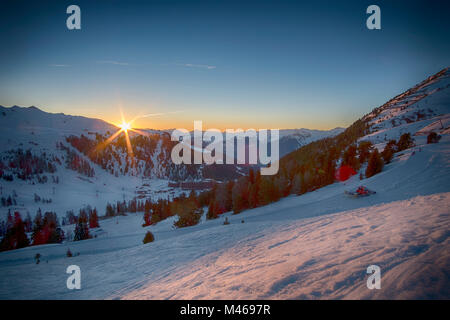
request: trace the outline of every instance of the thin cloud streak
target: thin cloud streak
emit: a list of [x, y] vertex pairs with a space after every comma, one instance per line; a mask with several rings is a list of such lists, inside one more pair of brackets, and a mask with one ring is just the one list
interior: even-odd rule
[[126, 62], [123, 62], [111, 60], [100, 60], [102, 61], [97, 61], [98, 64], [105, 64], [118, 65], [125, 66], [129, 66], [132, 65]]
[[144, 118], [148, 117], [161, 116], [169, 114], [175, 114], [185, 112], [185, 110], [180, 110], [176, 111], [167, 112], [159, 113], [155, 113], [143, 115], [138, 117], [139, 118]]
[[192, 68], [198, 68], [211, 70], [216, 69], [216, 66], [212, 65], [196, 64], [186, 63], [188, 64], [182, 64], [182, 66]]

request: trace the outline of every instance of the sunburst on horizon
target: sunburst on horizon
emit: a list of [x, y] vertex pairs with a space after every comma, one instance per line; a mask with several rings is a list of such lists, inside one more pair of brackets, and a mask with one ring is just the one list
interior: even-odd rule
[[118, 125], [119, 129], [120, 127], [122, 131], [127, 132], [127, 131], [132, 129], [131, 127], [131, 123], [128, 123], [124, 121], [122, 123]]
[[146, 133], [142, 131], [132, 127], [133, 122], [138, 118], [135, 118], [129, 122], [125, 121], [122, 110], [121, 112], [121, 116], [122, 122], [119, 124], [114, 124], [115, 126], [119, 128], [119, 130], [118, 130], [107, 139], [102, 146], [98, 146], [101, 148], [105, 146], [110, 143], [123, 132], [124, 133], [127, 146], [128, 153], [133, 156], [133, 152], [128, 132], [129, 131], [142, 135], [147, 135]]

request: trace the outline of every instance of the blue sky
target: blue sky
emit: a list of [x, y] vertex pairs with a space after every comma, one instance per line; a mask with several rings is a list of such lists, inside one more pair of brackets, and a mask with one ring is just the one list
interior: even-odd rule
[[[37, 106], [46, 111], [89, 116], [119, 123], [121, 109], [128, 120], [140, 115], [157, 113], [161, 115], [137, 119], [135, 126], [157, 128], [191, 128], [194, 120], [202, 120], [206, 128], [297, 128], [301, 127], [327, 129], [339, 126], [347, 126], [367, 112], [432, 74], [450, 65], [448, 1], [327, 1], [317, 0], [307, 3], [288, 1], [42, 1], [36, 2], [2, 1], [0, 11], [0, 104], [5, 105]], [[81, 7], [82, 29], [73, 31], [66, 29], [66, 7], [75, 3]], [[372, 3], [381, 7], [381, 30], [368, 30], [365, 25], [367, 15], [364, 11]]]

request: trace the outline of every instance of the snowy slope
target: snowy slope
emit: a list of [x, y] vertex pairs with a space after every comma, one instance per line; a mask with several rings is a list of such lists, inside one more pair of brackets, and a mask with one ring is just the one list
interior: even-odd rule
[[[447, 134], [438, 144], [425, 145], [425, 136], [417, 139], [415, 148], [406, 151], [385, 168], [383, 172], [364, 181], [366, 185], [378, 192], [374, 196], [360, 199], [346, 198], [342, 191], [358, 186], [359, 180], [355, 179], [342, 183], [337, 183], [299, 197], [289, 197], [271, 205], [246, 211], [239, 215], [229, 216], [230, 225], [222, 225], [221, 219], [205, 222], [193, 227], [173, 230], [170, 221], [145, 228], [136, 228], [142, 217], [138, 214], [100, 222], [105, 233], [97, 238], [85, 241], [25, 248], [0, 254], [0, 298], [52, 298], [63, 299], [86, 298], [131, 298], [136, 299], [159, 298], [226, 298], [230, 299], [251, 298], [449, 298], [450, 281], [447, 271], [450, 265], [450, 213], [448, 209], [450, 202], [449, 180], [450, 176], [450, 138]], [[366, 267], [372, 264], [380, 265], [382, 272], [382, 290], [371, 291], [366, 288]], [[82, 290], [67, 290], [65, 269], [70, 264], [80, 265], [82, 272]], [[157, 240], [144, 246], [141, 242], [146, 230], [152, 230]], [[71, 258], [64, 257], [67, 247], [81, 255]], [[33, 257], [38, 251], [43, 257], [40, 265], [34, 264]]]
[[[32, 247], [0, 253], [0, 299], [20, 298], [93, 299], [188, 299], [192, 298], [237, 299], [249, 298], [280, 299], [356, 299], [450, 298], [450, 281], [448, 272], [450, 265], [450, 120], [449, 69], [441, 72], [376, 109], [364, 118], [370, 125], [370, 132], [360, 140], [371, 140], [380, 151], [389, 139], [398, 139], [401, 134], [409, 131], [415, 139], [415, 147], [395, 154], [391, 163], [385, 165], [382, 172], [363, 181], [364, 185], [377, 192], [374, 196], [354, 199], [344, 196], [344, 190], [353, 190], [362, 183], [357, 176], [299, 196], [290, 196], [270, 205], [245, 211], [238, 215], [224, 214], [231, 221], [231, 225], [223, 225], [223, 219], [205, 220], [193, 227], [173, 229], [175, 216], [150, 227], [142, 228], [142, 212], [100, 221], [100, 229], [95, 230], [96, 238], [83, 241]], [[82, 289], [74, 291], [66, 289], [66, 267], [72, 264], [80, 265], [82, 272]], [[382, 274], [382, 290], [368, 290], [366, 268], [373, 264], [380, 265]], [[123, 181], [129, 189], [121, 190], [113, 180], [105, 186], [116, 189], [116, 195], [132, 194], [135, 180]], [[431, 130], [441, 134], [442, 138], [438, 144], [426, 144], [426, 136]], [[81, 187], [67, 185], [67, 190], [77, 190], [75, 201], [88, 197]], [[142, 240], [147, 229], [155, 234], [155, 242], [143, 245]], [[41, 264], [35, 265], [33, 258], [38, 252], [42, 255]], [[68, 259], [65, 255], [68, 248], [79, 255]], [[165, 188], [164, 182], [159, 182], [154, 188]]]
[[[117, 177], [104, 170], [68, 144], [65, 139], [72, 135], [79, 136], [83, 135], [94, 140], [97, 133], [108, 136], [119, 129], [115, 126], [102, 120], [68, 115], [47, 113], [35, 107], [26, 108], [15, 106], [8, 108], [0, 106], [0, 160], [7, 167], [11, 157], [10, 150], [14, 151], [20, 148], [24, 151], [30, 150], [32, 154], [44, 157], [56, 167], [55, 173], [44, 172], [39, 176], [47, 176], [48, 182], [39, 184], [34, 177], [28, 180], [19, 179], [15, 176], [13, 181], [0, 180], [0, 197], [7, 197], [12, 194], [17, 194], [16, 205], [0, 207], [0, 220], [5, 220], [8, 212], [19, 211], [24, 219], [27, 213], [33, 218], [39, 207], [43, 212], [50, 211], [56, 212], [60, 219], [69, 209], [77, 213], [79, 209], [89, 206], [98, 208], [100, 216], [104, 214], [106, 204], [124, 200], [128, 201], [137, 196], [136, 192], [145, 184], [148, 191], [146, 196], [156, 199], [179, 195], [182, 191], [175, 188], [168, 188], [169, 181], [155, 178], [151, 179], [129, 175], [121, 175]], [[67, 168], [65, 161], [67, 157], [66, 152], [56, 147], [57, 143], [62, 143], [88, 162], [96, 173], [92, 178]], [[51, 199], [51, 203], [35, 202], [33, 198], [35, 194], [44, 199]], [[156, 163], [160, 154], [154, 154]], [[58, 183], [52, 182], [52, 178], [58, 178]], [[8, 169], [1, 170], [6, 174], [10, 173]], [[59, 162], [53, 160], [56, 156]], [[157, 192], [162, 190], [167, 190], [167, 192]]]
[[369, 140], [375, 143], [380, 143], [385, 142], [391, 139], [397, 139], [401, 134], [409, 132], [413, 135], [418, 134], [426, 134], [433, 130], [439, 133], [445, 133], [450, 126], [449, 120], [450, 108], [450, 69], [446, 68], [425, 80], [421, 83], [392, 99], [363, 118], [369, 122], [371, 133], [361, 140]]
[[83, 134], [87, 135], [90, 132], [106, 133], [108, 131], [112, 133], [116, 131], [117, 127], [102, 120], [98, 119], [94, 119], [78, 116], [65, 115], [64, 113], [54, 114], [45, 112], [33, 106], [28, 108], [15, 106], [8, 108], [0, 106], [0, 141], [1, 151], [21, 143], [27, 147], [33, 148], [35, 145], [29, 142], [36, 142], [45, 146], [53, 148], [57, 140], [65, 136], [72, 134], [79, 135]]
[[[146, 194], [154, 199], [171, 197], [181, 194], [182, 190], [168, 187], [170, 176], [174, 173], [183, 172], [182, 168], [174, 167], [167, 164], [170, 160], [170, 150], [162, 147], [163, 134], [167, 141], [167, 131], [143, 130], [155, 139], [161, 138], [156, 144], [155, 150], [147, 161], [140, 160], [138, 168], [131, 168], [127, 174], [121, 173], [129, 164], [127, 152], [122, 152], [114, 147], [121, 159], [121, 165], [113, 158], [111, 164], [113, 170], [106, 171], [99, 165], [91, 161], [86, 155], [79, 152], [66, 141], [66, 137], [83, 135], [95, 142], [97, 133], [108, 137], [119, 129], [115, 126], [102, 120], [62, 114], [47, 113], [35, 107], [26, 108], [15, 106], [9, 108], [0, 106], [0, 160], [6, 167], [11, 160], [10, 151], [19, 149], [30, 150], [34, 155], [43, 156], [56, 167], [56, 172], [52, 173], [43, 172], [40, 176], [47, 176], [50, 181], [57, 176], [59, 183], [36, 183], [36, 179], [22, 180], [15, 177], [14, 181], [0, 180], [0, 196], [7, 197], [12, 194], [17, 194], [17, 205], [0, 208], [0, 220], [5, 220], [8, 212], [19, 211], [24, 217], [28, 212], [32, 218], [39, 207], [44, 211], [55, 211], [60, 218], [69, 210], [77, 211], [86, 206], [96, 207], [102, 216], [107, 203], [131, 199], [136, 196], [136, 192], [145, 184]], [[284, 153], [289, 152], [304, 144], [317, 139], [340, 132], [342, 128], [337, 128], [330, 131], [299, 129], [281, 131], [280, 151]], [[95, 173], [93, 177], [87, 177], [66, 167], [66, 152], [55, 147], [60, 142], [90, 164]], [[230, 178], [241, 175], [240, 167], [233, 168], [227, 167], [228, 170], [215, 170], [207, 177], [214, 178], [222, 173]], [[52, 203], [34, 202], [34, 194], [45, 199], [51, 199]], [[199, 181], [205, 173], [198, 169], [198, 174], [193, 170]], [[149, 163], [151, 167], [143, 178], [143, 172]], [[61, 162], [52, 161], [56, 156]], [[11, 173], [8, 169], [4, 169], [5, 174]], [[117, 177], [112, 171], [120, 172]]]
[[280, 138], [279, 143], [279, 153], [281, 157], [297, 149], [314, 141], [326, 138], [335, 136], [346, 129], [338, 127], [330, 130], [324, 130], [298, 129], [288, 129], [280, 130], [279, 134]]
[[[337, 135], [345, 130], [345, 128], [338, 127], [330, 130], [318, 130], [302, 128], [300, 129], [280, 129], [278, 142], [279, 146], [279, 156], [282, 157], [287, 154], [304, 146], [312, 142], [329, 137], [333, 137]], [[223, 147], [224, 153], [224, 157], [225, 159], [227, 154], [226, 149], [226, 140], [230, 141], [231, 139], [235, 139], [233, 135], [230, 139], [224, 131], [223, 135], [223, 139], [224, 143]], [[190, 146], [192, 150], [196, 150], [193, 145], [193, 141], [185, 143]], [[249, 150], [249, 142], [246, 138], [245, 143], [245, 150]], [[202, 147], [205, 147], [210, 142], [204, 142]], [[237, 158], [237, 152], [235, 151], [234, 157]], [[268, 141], [268, 146], [270, 146], [272, 142]], [[193, 130], [189, 133], [193, 136]]]

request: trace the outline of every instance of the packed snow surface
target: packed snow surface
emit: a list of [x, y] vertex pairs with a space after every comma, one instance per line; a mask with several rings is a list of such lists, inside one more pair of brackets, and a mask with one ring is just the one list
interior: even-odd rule
[[[49, 299], [224, 299], [263, 298], [267, 299], [330, 298], [449, 298], [450, 242], [450, 192], [449, 188], [450, 168], [450, 139], [446, 134], [438, 144], [425, 144], [426, 137], [416, 137], [416, 147], [402, 152], [379, 174], [364, 180], [364, 185], [378, 192], [373, 196], [357, 199], [346, 197], [343, 191], [355, 188], [361, 183], [356, 176], [344, 183], [337, 183], [301, 196], [292, 196], [270, 205], [246, 211], [238, 215], [225, 214], [232, 224], [223, 226], [223, 218], [204, 221], [197, 226], [180, 229], [173, 229], [174, 218], [146, 228], [141, 228], [142, 214], [137, 214], [100, 221], [101, 229], [97, 238], [78, 242], [31, 247], [0, 253], [0, 298]], [[381, 267], [381, 290], [369, 290], [366, 285], [368, 275], [365, 270], [372, 263]], [[81, 267], [81, 290], [68, 290], [66, 268], [74, 264]], [[147, 229], [155, 234], [155, 242], [144, 245], [142, 240]], [[42, 255], [41, 264], [35, 264], [34, 257], [37, 252]], [[68, 248], [79, 256], [67, 258], [65, 254]]]
[[[291, 196], [272, 204], [233, 215], [226, 213], [216, 220], [207, 220], [203, 217], [198, 225], [181, 229], [174, 229], [175, 216], [143, 229], [143, 213], [138, 213], [100, 221], [100, 227], [91, 231], [96, 237], [88, 240], [30, 247], [0, 253], [0, 299], [319, 299], [395, 299], [450, 298], [450, 89], [450, 71], [446, 69], [391, 100], [365, 117], [371, 125], [371, 132], [359, 140], [369, 140], [381, 151], [390, 139], [398, 139], [402, 133], [410, 133], [415, 140], [415, 147], [397, 153], [390, 164], [385, 165], [381, 173], [360, 182], [358, 175], [342, 183], [338, 183], [298, 196]], [[59, 115], [50, 119], [39, 110], [30, 109], [25, 117], [23, 108], [0, 108], [1, 152], [19, 147], [51, 152], [56, 142], [68, 134], [115, 130], [110, 125], [98, 120]], [[48, 207], [62, 213], [68, 207], [92, 204], [100, 208], [110, 199], [131, 198], [143, 181], [135, 177], [115, 177], [102, 173], [88, 181], [80, 179], [75, 172], [65, 172], [58, 190], [41, 187], [43, 195], [55, 194], [56, 200]], [[35, 211], [32, 194], [36, 187], [15, 181], [4, 185], [5, 194], [15, 190], [24, 203], [17, 204]], [[81, 290], [69, 290], [65, 284], [69, 276], [65, 271], [70, 264], [81, 267]], [[366, 283], [369, 276], [366, 270], [371, 264], [381, 267], [381, 289], [369, 290]], [[166, 197], [167, 181], [154, 179], [147, 182], [152, 198]], [[345, 190], [354, 190], [361, 184], [377, 193], [368, 197], [354, 198], [344, 195]], [[426, 144], [427, 135], [432, 131], [443, 136], [438, 144]], [[155, 235], [155, 241], [144, 245], [142, 241], [148, 229]], [[35, 264], [34, 257], [38, 252], [41, 256], [41, 264]], [[70, 258], [65, 255], [68, 249], [75, 255]], [[222, 225], [225, 217], [230, 221], [230, 225]], [[63, 226], [67, 232], [75, 226]], [[299, 131], [288, 134], [301, 136]]]

